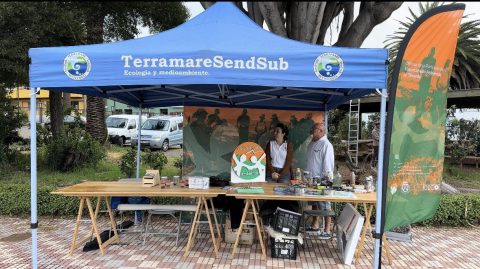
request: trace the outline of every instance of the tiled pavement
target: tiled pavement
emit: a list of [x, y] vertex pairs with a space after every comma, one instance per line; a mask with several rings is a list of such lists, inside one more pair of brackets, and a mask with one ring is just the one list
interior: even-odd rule
[[[183, 252], [187, 239], [184, 235], [180, 240], [178, 246], [175, 246], [175, 239], [171, 237], [149, 236], [144, 247], [140, 242], [138, 234], [122, 234], [122, 244], [108, 246], [104, 257], [97, 251], [84, 252], [80, 249], [76, 250], [73, 256], [68, 255], [75, 219], [55, 219], [41, 218], [39, 224], [39, 238], [38, 243], [40, 268], [154, 268], [224, 268], [230, 269], [245, 268], [260, 268], [372, 268], [373, 252], [373, 240], [368, 240], [362, 257], [356, 266], [342, 266], [340, 256], [335, 247], [335, 241], [315, 240], [308, 240], [300, 250], [296, 260], [282, 260], [268, 257], [266, 261], [261, 260], [259, 244], [250, 245], [240, 245], [239, 252], [233, 259], [230, 255], [233, 245], [222, 242], [219, 257], [215, 258], [211, 241], [208, 233], [200, 233], [190, 255], [184, 259]], [[414, 241], [410, 243], [390, 241], [394, 263], [390, 266], [384, 263], [382, 268], [480, 268], [480, 229], [470, 228], [435, 228], [415, 227], [413, 231]], [[31, 268], [31, 242], [28, 219], [0, 217], [0, 268]], [[156, 228], [174, 229], [174, 224], [166, 219], [155, 219]], [[102, 223], [102, 231], [108, 226], [103, 218]], [[89, 227], [86, 221], [82, 227], [85, 232]], [[187, 234], [188, 224], [183, 229], [185, 235]], [[271, 250], [267, 247], [269, 256]]]

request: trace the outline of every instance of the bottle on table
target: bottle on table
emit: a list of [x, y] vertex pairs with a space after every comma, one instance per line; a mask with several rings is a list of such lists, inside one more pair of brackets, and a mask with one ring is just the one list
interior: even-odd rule
[[338, 167], [337, 165], [336, 172], [336, 173], [333, 180], [333, 187], [340, 187], [342, 184], [342, 177], [339, 171]]
[[295, 180], [303, 181], [302, 180], [302, 173], [300, 168], [297, 168], [295, 174]]

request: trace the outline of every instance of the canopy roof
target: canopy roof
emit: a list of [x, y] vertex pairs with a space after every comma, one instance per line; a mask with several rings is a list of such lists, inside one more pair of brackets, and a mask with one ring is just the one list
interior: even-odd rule
[[271, 33], [260, 27], [231, 3], [216, 3], [198, 16], [175, 28], [158, 34], [142, 38], [105, 44], [30, 49], [30, 86], [56, 91], [71, 92], [108, 98], [135, 106], [150, 107], [183, 105], [305, 110], [323, 110], [333, 108], [349, 100], [371, 93], [376, 89], [386, 88], [388, 54], [386, 49], [368, 49], [319, 46], [291, 40]]

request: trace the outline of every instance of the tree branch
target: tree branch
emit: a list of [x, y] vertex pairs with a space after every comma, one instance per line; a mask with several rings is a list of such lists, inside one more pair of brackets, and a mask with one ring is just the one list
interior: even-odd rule
[[202, 6], [205, 10], [207, 9], [215, 3], [216, 2], [210, 1], [200, 1], [200, 2]]
[[283, 16], [280, 14], [278, 6], [278, 2], [259, 2], [258, 5], [259, 3], [260, 10], [271, 32], [280, 35], [284, 37], [287, 37], [287, 35], [283, 20]]
[[352, 25], [354, 17], [354, 2], [346, 2], [342, 3], [343, 7], [344, 7], [345, 13], [343, 18], [341, 30], [339, 34], [339, 39], [343, 38], [345, 36], [346, 32], [350, 27]]
[[263, 27], [263, 23], [264, 19], [259, 7], [258, 2], [247, 2], [247, 4], [248, 14], [251, 19], [261, 27]]
[[324, 12], [324, 13], [320, 28], [317, 41], [316, 43], [323, 46], [326, 33], [334, 17], [334, 13], [335, 13], [338, 2], [327, 2]]
[[401, 6], [403, 2], [362, 2], [360, 8], [359, 15], [344, 35], [344, 36], [337, 41], [334, 46], [360, 47], [363, 42], [370, 33], [374, 27], [384, 21], [397, 9]]

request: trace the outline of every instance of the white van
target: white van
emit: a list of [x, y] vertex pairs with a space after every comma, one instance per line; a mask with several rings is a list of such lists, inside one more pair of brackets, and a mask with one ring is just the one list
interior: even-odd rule
[[[141, 132], [141, 147], [148, 147], [154, 149], [161, 149], [166, 152], [171, 146], [179, 145], [181, 148], [183, 145], [183, 116], [156, 116], [150, 118], [142, 125]], [[132, 138], [132, 147], [136, 147], [138, 139], [137, 131]]]
[[[106, 118], [106, 123], [108, 132], [109, 140], [113, 143], [119, 144], [121, 146], [130, 143], [132, 135], [136, 132], [136, 128], [137, 130], [139, 116], [130, 114], [121, 114], [117, 115], [112, 115]], [[148, 117], [142, 116], [142, 123], [146, 121]]]

